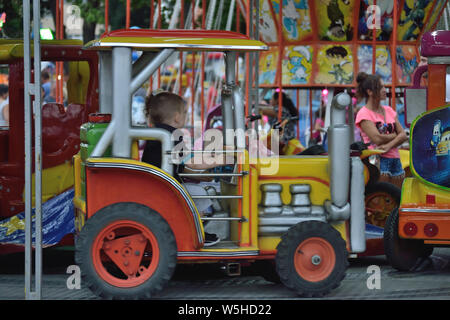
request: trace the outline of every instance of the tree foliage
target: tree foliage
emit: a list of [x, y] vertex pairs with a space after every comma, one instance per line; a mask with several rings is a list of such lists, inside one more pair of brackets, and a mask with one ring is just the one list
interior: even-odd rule
[[22, 18], [23, 16], [22, 1], [18, 0], [13, 0], [11, 1], [4, 1], [0, 2], [0, 13], [5, 12], [6, 14], [6, 22], [3, 27], [2, 31], [3, 37], [14, 38], [23, 38], [23, 25]]
[[[23, 38], [23, 0], [9, 0], [7, 1], [0, 1], [0, 14], [4, 12], [6, 13], [6, 21], [0, 34], [0, 37], [7, 38]], [[41, 0], [41, 16], [45, 15], [52, 11], [52, 6], [54, 6], [55, 0]], [[30, 17], [32, 17], [32, 9], [31, 7], [30, 12]], [[30, 1], [30, 5], [32, 6], [32, 1]]]
[[[87, 42], [95, 38], [95, 31], [98, 24], [103, 25], [105, 22], [105, 0], [67, 0], [67, 2], [79, 7], [81, 16], [84, 20], [83, 29], [83, 41]], [[23, 13], [22, 0], [9, 0], [5, 1], [0, 1], [0, 13], [5, 12], [7, 16], [6, 22], [0, 34], [0, 37], [19, 38], [23, 38]], [[130, 25], [142, 28], [150, 28], [150, 9], [152, 2], [156, 12], [158, 0], [131, 0]], [[110, 30], [125, 28], [126, 12], [126, 0], [109, 0], [109, 20]], [[161, 17], [161, 28], [165, 29], [168, 28], [171, 17], [172, 17], [176, 0], [162, 0]], [[52, 14], [55, 21], [56, 9], [56, 0], [41, 0], [41, 16], [48, 13]], [[231, 0], [224, 0], [224, 12], [220, 13], [216, 11], [214, 15], [214, 19], [222, 15], [221, 24], [218, 29], [225, 29], [226, 20]], [[197, 0], [183, 0], [185, 9], [184, 16], [185, 22], [192, 1]], [[241, 18], [241, 23], [240, 30], [245, 32], [245, 21]], [[233, 19], [232, 30], [235, 30], [235, 16]], [[202, 7], [202, 2], [207, 0], [199, 0], [200, 7]], [[207, 1], [207, 6], [209, 5], [209, 1]], [[184, 26], [177, 26], [182, 28]]]

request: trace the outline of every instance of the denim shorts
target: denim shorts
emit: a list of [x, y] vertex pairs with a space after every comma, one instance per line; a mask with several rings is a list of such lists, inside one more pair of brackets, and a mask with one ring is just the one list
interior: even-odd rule
[[390, 158], [380, 157], [380, 172], [382, 175], [386, 175], [394, 177], [400, 176], [405, 174], [404, 170], [403, 170], [401, 162], [399, 158]]

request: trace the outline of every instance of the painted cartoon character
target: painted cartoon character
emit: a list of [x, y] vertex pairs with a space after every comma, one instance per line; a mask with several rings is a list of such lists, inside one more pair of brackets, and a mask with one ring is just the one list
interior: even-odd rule
[[334, 76], [334, 81], [331, 83], [336, 83], [340, 84], [345, 83], [352, 83], [353, 77], [351, 71], [349, 67], [351, 68], [350, 62], [344, 58], [348, 55], [347, 51], [344, 47], [340, 46], [334, 46], [326, 50], [326, 55], [330, 62], [332, 69], [328, 73]]
[[412, 24], [408, 29], [403, 37], [403, 40], [416, 40], [419, 34], [413, 34], [417, 29], [421, 30], [424, 25], [425, 13], [425, 9], [432, 0], [415, 0], [414, 3], [413, 8], [408, 7], [408, 1], [405, 2], [405, 8], [406, 18], [399, 21], [399, 25], [402, 26], [411, 20]]
[[366, 45], [361, 45], [358, 49], [358, 59], [359, 71], [369, 73], [371, 73], [372, 61], [373, 54], [372, 53], [372, 46]]
[[277, 37], [275, 24], [271, 14], [268, 1], [261, 1], [262, 5], [261, 6], [259, 21], [259, 30], [264, 41], [269, 43], [276, 42], [277, 42]]
[[309, 63], [310, 59], [310, 52], [306, 47], [298, 46], [293, 48], [293, 50], [289, 54], [288, 67], [290, 72], [293, 76], [290, 81], [291, 84], [302, 84], [307, 83], [310, 74], [311, 68], [311, 64]]
[[[393, 27], [393, 20], [392, 15], [394, 4], [394, 0], [377, 0], [376, 3], [378, 9], [379, 19], [379, 26], [381, 29], [381, 34], [378, 35], [378, 40], [389, 40]], [[359, 23], [359, 30], [361, 39], [363, 40], [372, 39], [372, 34], [371, 29], [369, 30], [368, 22], [373, 14], [370, 7], [372, 5], [374, 5], [374, 0], [364, 0], [365, 7], [368, 8], [361, 13]]]
[[270, 53], [265, 56], [266, 57], [260, 57], [262, 58], [260, 62], [260, 70], [259, 83], [262, 84], [271, 84], [275, 82], [276, 70], [276, 65], [277, 57], [273, 55], [275, 54]]
[[[297, 9], [308, 10], [307, 1], [303, 0], [296, 2], [293, 0], [283, 0], [283, 23], [287, 31], [290, 35], [290, 38], [294, 39], [298, 39], [298, 31], [297, 26], [301, 20], [301, 16]], [[309, 18], [309, 16], [305, 14], [305, 18]]]
[[450, 166], [450, 127], [448, 127], [443, 130], [439, 144], [437, 145], [436, 152], [436, 156], [437, 160], [438, 170], [449, 170]]
[[376, 74], [380, 75], [382, 79], [385, 83], [389, 83], [392, 81], [391, 74], [391, 64], [389, 58], [389, 53], [385, 47], [380, 47], [376, 49]]
[[[345, 26], [345, 18], [343, 13], [339, 6], [339, 0], [329, 0], [327, 4], [327, 15], [330, 21], [331, 22], [327, 33], [328, 37], [333, 36], [338, 38], [342, 38], [347, 35], [347, 40], [350, 40], [351, 38], [352, 29], [350, 25]], [[343, 4], [348, 5], [350, 4], [350, 0], [341, 0]], [[326, 3], [326, 1], [321, 1]]]
[[403, 83], [410, 83], [412, 79], [412, 75], [417, 67], [418, 63], [417, 61], [417, 57], [415, 55], [412, 59], [408, 60], [404, 55], [401, 47], [397, 47], [397, 52], [396, 56], [397, 60], [397, 65], [400, 66], [399, 81]]
[[433, 149], [436, 148], [439, 143], [441, 139], [441, 130], [442, 124], [440, 120], [436, 120], [433, 127], [432, 140], [431, 138], [430, 144]]
[[[283, 0], [282, 4], [283, 6], [283, 25], [285, 29], [288, 34], [287, 36], [289, 39], [298, 40], [299, 36], [298, 30], [311, 30], [311, 25], [308, 13], [309, 9], [307, 0]], [[279, 7], [279, 3], [272, 1], [273, 7], [276, 14], [279, 14], [280, 10]], [[304, 10], [303, 18], [299, 11], [300, 10]]]

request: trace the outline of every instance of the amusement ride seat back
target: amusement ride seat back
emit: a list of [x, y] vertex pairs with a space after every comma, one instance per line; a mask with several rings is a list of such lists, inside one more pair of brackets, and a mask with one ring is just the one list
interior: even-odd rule
[[399, 208], [394, 209], [387, 219], [384, 235], [384, 243], [386, 255], [391, 265], [398, 270], [411, 271], [423, 259], [431, 255], [434, 245], [450, 245], [450, 223], [448, 218], [450, 213], [450, 128], [450, 105], [439, 108], [435, 108], [422, 114], [412, 122], [410, 139], [411, 151], [411, 172], [413, 176], [404, 180], [402, 187], [401, 202]]

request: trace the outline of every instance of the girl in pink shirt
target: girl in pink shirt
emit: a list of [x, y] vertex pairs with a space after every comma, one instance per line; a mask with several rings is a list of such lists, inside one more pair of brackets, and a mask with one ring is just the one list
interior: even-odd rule
[[370, 143], [370, 148], [380, 149], [386, 151], [380, 157], [380, 180], [392, 183], [400, 187], [403, 181], [405, 173], [401, 164], [398, 148], [407, 138], [402, 126], [398, 120], [396, 112], [390, 107], [381, 105], [380, 101], [386, 99], [386, 90], [380, 76], [376, 75], [370, 75], [362, 72], [357, 75], [357, 95], [359, 99], [366, 98], [366, 104], [358, 113], [356, 117], [355, 124], [360, 130], [364, 143]]
[[316, 118], [314, 125], [314, 129], [312, 133], [311, 145], [312, 144], [320, 144], [322, 143], [322, 139], [321, 132], [322, 132], [326, 131], [324, 130], [325, 122], [324, 124], [326, 110], [326, 106], [322, 100], [321, 105], [321, 107], [317, 110], [315, 114]]

